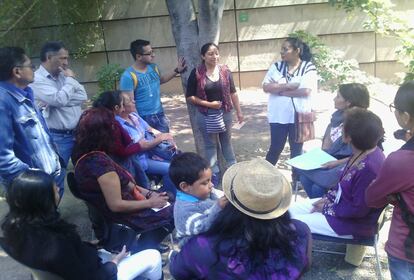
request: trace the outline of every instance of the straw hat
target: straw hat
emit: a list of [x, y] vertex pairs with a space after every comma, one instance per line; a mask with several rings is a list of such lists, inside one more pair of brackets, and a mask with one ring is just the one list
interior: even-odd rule
[[253, 159], [255, 160], [241, 162], [233, 165], [224, 173], [222, 185], [225, 195], [230, 202], [239, 210], [249, 216], [259, 219], [273, 219], [282, 215], [287, 211], [290, 204], [292, 193], [290, 185], [284, 176], [277, 169], [277, 168], [265, 160], [261, 159]]

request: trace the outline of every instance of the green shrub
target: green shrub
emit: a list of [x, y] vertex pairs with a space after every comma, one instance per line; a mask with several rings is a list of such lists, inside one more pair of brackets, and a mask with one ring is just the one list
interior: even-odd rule
[[339, 84], [345, 83], [356, 82], [368, 85], [379, 81], [379, 79], [369, 75], [360, 69], [357, 61], [353, 59], [349, 60], [344, 60], [344, 53], [340, 51], [331, 49], [321, 42], [321, 41], [318, 37], [306, 32], [302, 30], [289, 34], [290, 37], [296, 37], [308, 44], [313, 55], [313, 62], [317, 69], [320, 80], [320, 86], [332, 91], [336, 90]]
[[[106, 91], [112, 90], [116, 90], [121, 76], [124, 71], [124, 67], [123, 69], [119, 64], [108, 64], [106, 65], [101, 67], [98, 71], [96, 75], [98, 81], [99, 93]], [[92, 99], [96, 99], [96, 94]]]

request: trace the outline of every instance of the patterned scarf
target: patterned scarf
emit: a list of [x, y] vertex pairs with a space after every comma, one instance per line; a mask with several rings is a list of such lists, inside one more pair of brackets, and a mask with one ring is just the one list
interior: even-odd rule
[[[218, 65], [219, 69], [219, 74], [220, 78], [219, 81], [221, 85], [222, 101], [223, 107], [225, 112], [229, 112], [233, 108], [232, 105], [230, 93], [230, 83], [229, 79], [230, 71], [226, 65]], [[207, 76], [206, 72], [207, 72], [205, 64], [201, 64], [196, 70], [197, 90], [197, 95], [200, 99], [207, 100], [207, 97], [205, 92], [205, 88]], [[202, 106], [198, 106], [199, 111], [202, 113], [206, 113], [209, 108]]]

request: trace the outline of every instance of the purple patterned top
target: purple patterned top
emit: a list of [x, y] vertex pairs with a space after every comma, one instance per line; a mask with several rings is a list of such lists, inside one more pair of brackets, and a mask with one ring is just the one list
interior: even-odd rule
[[[368, 207], [365, 201], [365, 190], [376, 177], [385, 158], [383, 152], [377, 147], [374, 151], [369, 154], [357, 164], [342, 173], [341, 179], [337, 185], [328, 192], [325, 196], [329, 201], [325, 204], [322, 212], [325, 216], [329, 224], [338, 235], [353, 235], [354, 239], [372, 237], [375, 233], [377, 221], [382, 209], [377, 209]], [[338, 201], [334, 202], [338, 194], [339, 186], [341, 187], [341, 193]]]
[[294, 245], [295, 251], [295, 258], [290, 260], [286, 259], [282, 254], [280, 250], [276, 248], [269, 248], [268, 255], [261, 266], [252, 267], [252, 260], [245, 249], [247, 246], [246, 241], [236, 238], [222, 241], [218, 247], [219, 252], [215, 252], [215, 244], [218, 238], [214, 236], [199, 235], [192, 238], [186, 243], [178, 254], [172, 256], [170, 264], [170, 272], [175, 279], [215, 279], [213, 280], [242, 279], [258, 280], [265, 279], [274, 279], [282, 280], [299, 279], [308, 266], [309, 262], [307, 254], [308, 245], [310, 238], [310, 231], [305, 223], [295, 220], [291, 220], [297, 231], [298, 238]]

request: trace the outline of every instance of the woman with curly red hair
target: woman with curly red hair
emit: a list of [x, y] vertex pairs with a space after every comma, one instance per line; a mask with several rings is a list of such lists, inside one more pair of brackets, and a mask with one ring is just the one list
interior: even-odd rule
[[[76, 140], [74, 156], [75, 168], [75, 176], [81, 195], [98, 209], [108, 220], [128, 225], [138, 231], [142, 232], [139, 243], [140, 249], [156, 248], [173, 227], [172, 206], [165, 207], [169, 199], [165, 192], [154, 192], [137, 185], [132, 175], [109, 156], [114, 151], [113, 138], [114, 132], [118, 129], [112, 112], [104, 108], [91, 108], [82, 114], [76, 133]], [[157, 213], [150, 208], [161, 208], [166, 207]]]

